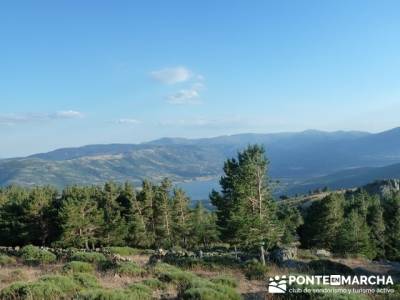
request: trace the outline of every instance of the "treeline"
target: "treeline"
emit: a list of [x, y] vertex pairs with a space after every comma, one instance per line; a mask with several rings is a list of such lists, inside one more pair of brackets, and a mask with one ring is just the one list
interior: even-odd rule
[[102, 187], [96, 186], [74, 186], [66, 188], [60, 193], [53, 187], [37, 187], [30, 189], [14, 186], [0, 189], [0, 242], [2, 246], [20, 246], [30, 244], [48, 246], [93, 248], [103, 246], [121, 246], [125, 245], [144, 248], [180, 246], [186, 248], [206, 247], [218, 239], [215, 219], [215, 215], [204, 209], [200, 203], [192, 209], [189, 205], [190, 201], [182, 189], [173, 189], [170, 181], [166, 179], [157, 185], [145, 180], [140, 191], [136, 191], [134, 187], [128, 183], [121, 185], [109, 182]]
[[224, 174], [220, 179], [221, 192], [212, 191], [209, 198], [216, 210], [208, 211], [199, 204], [191, 208], [189, 199], [183, 190], [173, 187], [167, 178], [158, 185], [145, 180], [137, 191], [130, 183], [120, 184], [109, 182], [102, 186], [74, 186], [66, 188], [60, 193], [53, 187], [37, 187], [30, 189], [14, 186], [0, 189], [0, 245], [5, 246], [21, 246], [29, 244], [66, 247], [91, 248], [109, 246], [127, 246], [145, 248], [169, 248], [178, 246], [187, 249], [207, 248], [222, 241], [237, 249], [256, 252], [264, 263], [265, 252], [279, 246], [298, 244], [304, 248], [323, 248], [339, 254], [360, 254], [370, 258], [385, 258], [400, 261], [400, 194], [395, 194], [384, 197], [372, 196], [364, 191], [345, 193], [332, 193], [320, 201], [315, 201], [309, 206], [294, 207], [291, 201], [274, 201], [271, 192], [272, 185], [268, 178], [268, 162], [263, 147], [253, 145], [238, 153], [237, 157], [227, 160], [223, 167]]
[[278, 245], [289, 244], [296, 240], [296, 229], [303, 222], [298, 209], [277, 204], [272, 198], [267, 177], [268, 162], [262, 147], [250, 146], [238, 155], [238, 159], [226, 160], [224, 168], [225, 175], [221, 179], [222, 192], [211, 191], [210, 198], [217, 210], [211, 212], [204, 209], [200, 203], [193, 208], [190, 207], [190, 200], [182, 189], [173, 188], [171, 183], [167, 178], [158, 185], [145, 180], [138, 191], [129, 182], [122, 185], [109, 182], [102, 186], [77, 186], [67, 187], [60, 194], [54, 187], [37, 187], [30, 189], [14, 186], [0, 189], [0, 242], [2, 246], [20, 246], [29, 244], [49, 246], [93, 248], [103, 246], [126, 246], [146, 248], [168, 248], [177, 246], [188, 249], [206, 248], [218, 242], [226, 242], [237, 248], [264, 252]]
[[375, 195], [369, 195], [365, 190], [359, 190], [355, 192], [349, 192], [345, 194], [333, 193], [322, 200], [314, 202], [305, 212], [305, 220], [304, 225], [300, 228], [301, 240], [302, 246], [306, 248], [324, 248], [343, 255], [350, 254], [354, 254], [363, 255], [371, 259], [380, 259], [384, 258], [392, 260], [400, 260], [400, 194], [396, 193], [382, 197]]

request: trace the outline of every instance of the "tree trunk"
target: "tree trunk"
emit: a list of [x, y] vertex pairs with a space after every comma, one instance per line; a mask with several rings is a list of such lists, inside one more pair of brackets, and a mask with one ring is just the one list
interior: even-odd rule
[[260, 257], [262, 265], [266, 266], [264, 265], [266, 265], [265, 258], [265, 253], [264, 246], [261, 245], [260, 248]]

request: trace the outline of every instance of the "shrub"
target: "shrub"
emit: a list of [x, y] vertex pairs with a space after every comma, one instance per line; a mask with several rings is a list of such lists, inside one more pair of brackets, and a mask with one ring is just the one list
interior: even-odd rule
[[81, 287], [84, 288], [93, 289], [101, 287], [97, 279], [94, 275], [86, 273], [74, 273], [72, 277], [75, 282]]
[[129, 247], [107, 247], [106, 250], [113, 254], [117, 254], [123, 256], [135, 255], [143, 253], [142, 252], [142, 250]]
[[26, 280], [26, 276], [24, 272], [20, 269], [17, 269], [12, 271], [6, 276], [2, 277], [0, 281], [1, 281], [4, 283], [10, 283], [18, 281], [22, 281]]
[[324, 275], [336, 274], [345, 275], [354, 275], [354, 271], [349, 267], [343, 264], [329, 260], [316, 260], [308, 263], [308, 267], [313, 274]]
[[16, 263], [16, 259], [13, 257], [12, 257], [5, 255], [0, 255], [0, 266], [13, 265], [17, 264]]
[[184, 271], [178, 268], [164, 263], [159, 263], [161, 264], [157, 264], [154, 268], [155, 273], [161, 281], [175, 284], [182, 289], [189, 285], [190, 281], [192, 281], [199, 278], [198, 276], [192, 273]]
[[145, 285], [138, 283], [132, 285], [128, 288], [130, 292], [130, 293], [135, 295], [140, 299], [144, 299], [151, 298], [152, 294], [152, 289]]
[[266, 278], [268, 270], [268, 267], [259, 262], [255, 261], [252, 261], [245, 264], [244, 269], [245, 276], [250, 280], [262, 280]]
[[21, 251], [21, 257], [24, 262], [25, 263], [29, 265], [39, 265], [52, 263], [56, 261], [56, 255], [46, 250], [43, 250], [37, 247], [30, 245], [23, 247]]
[[90, 290], [83, 291], [78, 294], [76, 298], [78, 300], [148, 300], [152, 299], [151, 295], [139, 292], [138, 290], [122, 289], [114, 289], [110, 290], [102, 289], [94, 289]]
[[49, 275], [41, 277], [38, 281], [40, 283], [44, 283], [53, 285], [59, 288], [62, 292], [67, 293], [71, 293], [76, 292], [79, 288], [79, 287], [75, 281], [71, 278], [67, 276], [59, 275]]
[[190, 288], [183, 292], [182, 298], [186, 300], [241, 300], [242, 298], [239, 293], [238, 293], [233, 289], [229, 287], [225, 286], [216, 285], [213, 287], [198, 287]]
[[93, 252], [74, 252], [76, 253], [72, 253], [69, 259], [71, 261], [79, 261], [91, 263], [98, 263], [107, 260], [105, 256], [101, 253]]
[[314, 255], [310, 249], [298, 249], [297, 255], [299, 259], [314, 260], [319, 258], [315, 255], [315, 253]]
[[141, 276], [145, 274], [145, 270], [136, 264], [132, 262], [122, 262], [117, 264], [115, 272], [120, 275], [125, 276], [133, 276], [131, 277], [137, 276]]
[[230, 276], [225, 275], [221, 275], [216, 277], [215, 277], [210, 280], [211, 282], [222, 285], [235, 288], [238, 286], [237, 280], [234, 278]]
[[63, 270], [64, 272], [69, 273], [91, 273], [94, 271], [94, 267], [90, 263], [79, 261], [71, 261], [64, 265]]
[[66, 296], [61, 289], [53, 283], [49, 282], [41, 282], [29, 283], [17, 282], [4, 289], [0, 293], [0, 299], [5, 300], [20, 300], [24, 299], [29, 300], [37, 299], [56, 300], [61, 299]]
[[165, 289], [166, 286], [165, 285], [163, 282], [156, 278], [150, 278], [140, 282], [144, 285], [149, 287], [154, 290], [157, 289]]

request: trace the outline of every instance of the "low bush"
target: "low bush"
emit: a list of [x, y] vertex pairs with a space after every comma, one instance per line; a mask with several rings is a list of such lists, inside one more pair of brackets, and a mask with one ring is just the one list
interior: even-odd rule
[[201, 287], [199, 288], [191, 288], [186, 290], [182, 295], [182, 299], [187, 300], [240, 300], [243, 298], [237, 292], [230, 288], [221, 288], [217, 289], [208, 287]]
[[267, 277], [268, 267], [257, 261], [251, 261], [247, 263], [243, 267], [245, 275], [249, 280], [263, 280]]
[[315, 254], [314, 255], [310, 249], [298, 249], [297, 253], [297, 257], [300, 259], [311, 260], [319, 259], [318, 258]]
[[153, 290], [160, 290], [165, 289], [166, 285], [163, 282], [156, 278], [151, 278], [144, 280], [140, 283], [142, 284], [146, 286], [147, 286]]
[[110, 290], [102, 289], [94, 289], [90, 290], [86, 290], [79, 293], [75, 299], [78, 300], [151, 300], [152, 298], [151, 294], [143, 293], [143, 291], [127, 289], [114, 289]]
[[0, 266], [13, 265], [17, 264], [16, 263], [16, 259], [13, 257], [5, 255], [0, 255]]
[[23, 281], [27, 279], [27, 277], [25, 273], [20, 269], [16, 269], [7, 274], [0, 274], [0, 282], [5, 283], [11, 283], [19, 281]]
[[86, 273], [76, 273], [72, 275], [73, 280], [77, 283], [80, 287], [90, 289], [100, 288], [100, 285], [97, 279], [94, 275]]
[[97, 263], [102, 262], [107, 260], [104, 254], [95, 252], [75, 252], [71, 254], [69, 258], [70, 261], [79, 261], [91, 263]]
[[56, 255], [50, 252], [31, 245], [30, 245], [23, 247], [21, 250], [21, 257], [24, 263], [30, 265], [41, 265], [48, 264], [52, 263], [56, 261]]
[[134, 248], [128, 247], [108, 247], [104, 249], [113, 254], [117, 254], [123, 256], [127, 256], [141, 254], [142, 252], [142, 250]]
[[315, 274], [322, 275], [338, 274], [341, 275], [354, 275], [354, 271], [349, 267], [343, 264], [329, 260], [315, 260], [308, 263], [308, 267], [311, 272]]
[[145, 275], [146, 271], [135, 263], [131, 262], [119, 262], [121, 263], [117, 263], [115, 270], [116, 273], [123, 276], [128, 276], [133, 277]]
[[161, 281], [164, 282], [172, 283], [178, 286], [179, 289], [183, 289], [187, 287], [191, 281], [195, 280], [200, 277], [192, 273], [185, 271], [182, 270], [176, 267], [164, 263], [160, 263], [154, 266], [154, 272]]
[[63, 270], [66, 273], [92, 273], [94, 270], [94, 268], [92, 264], [86, 262], [78, 261], [71, 261], [64, 265]]
[[137, 296], [141, 299], [143, 298], [144, 299], [152, 296], [153, 290], [149, 287], [143, 284], [137, 283], [136, 284], [130, 285], [128, 288], [131, 294], [135, 294]]
[[36, 299], [57, 300], [65, 298], [66, 296], [60, 288], [54, 284], [50, 282], [41, 282], [29, 283], [21, 282], [17, 282], [3, 289], [0, 293], [0, 299], [5, 300], [32, 300]]
[[231, 287], [237, 284], [232, 278], [224, 277], [215, 278], [214, 282], [178, 268], [164, 263], [155, 265], [154, 271], [158, 276], [161, 281], [176, 284], [178, 288], [179, 297], [183, 299], [216, 300], [236, 300], [241, 299], [241, 296]]
[[239, 293], [233, 288], [229, 286], [211, 282], [211, 281], [201, 278], [199, 278], [190, 282], [185, 290], [180, 292], [181, 298], [189, 300], [210, 300], [214, 299], [219, 300], [238, 300], [242, 299]]
[[67, 294], [71, 294], [79, 290], [80, 288], [78, 284], [71, 277], [60, 275], [48, 275], [41, 277], [38, 281], [38, 283], [44, 283], [58, 287], [62, 292]]
[[238, 286], [238, 283], [236, 279], [230, 276], [225, 275], [221, 275], [210, 279], [211, 282], [222, 285], [235, 288]]

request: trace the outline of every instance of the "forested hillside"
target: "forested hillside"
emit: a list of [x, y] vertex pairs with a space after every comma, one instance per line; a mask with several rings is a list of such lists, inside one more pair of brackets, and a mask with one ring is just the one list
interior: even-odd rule
[[[303, 192], [308, 189], [327, 185], [333, 188], [361, 185], [373, 180], [392, 177], [398, 171], [396, 166], [376, 169], [374, 168], [400, 163], [400, 129], [394, 129], [383, 133], [373, 134], [361, 132], [332, 132], [308, 131], [297, 133], [257, 134], [244, 134], [203, 139], [163, 139], [137, 145], [122, 144], [92, 145], [76, 148], [59, 149], [48, 153], [38, 154], [23, 158], [0, 159], [0, 185], [18, 184], [23, 186], [44, 185], [51, 185], [61, 188], [73, 184], [102, 184], [111, 180], [121, 183], [128, 180], [140, 186], [142, 179], [149, 178], [158, 183], [167, 176], [174, 182], [195, 181], [212, 179], [217, 180], [222, 173], [219, 166], [228, 158], [233, 156], [248, 145], [256, 143], [263, 145], [271, 161], [270, 170], [271, 177], [282, 182], [282, 188], [294, 193]], [[203, 194], [207, 195], [209, 191], [205, 190]]]
[[353, 192], [341, 193], [330, 192], [321, 200], [313, 202], [311, 206], [295, 205], [290, 201], [274, 202], [271, 193], [271, 183], [267, 177], [268, 163], [263, 148], [259, 146], [249, 146], [235, 158], [228, 159], [223, 166], [224, 174], [220, 180], [221, 192], [214, 191], [210, 192], [210, 200], [216, 210], [210, 212], [198, 204], [194, 208], [190, 208], [190, 200], [182, 189], [173, 188], [168, 178], [158, 184], [145, 180], [138, 191], [129, 182], [122, 185], [109, 182], [102, 186], [73, 186], [65, 188], [61, 193], [49, 186], [30, 189], [14, 186], [0, 189], [0, 239], [4, 246], [18, 246], [30, 244], [51, 246], [96, 248], [102, 246], [128, 246], [144, 248], [168, 248], [176, 246], [188, 249], [206, 249], [219, 242], [224, 242], [238, 248], [262, 252], [299, 241], [304, 248], [323, 248], [342, 254], [362, 254], [369, 258], [384, 258], [400, 260], [400, 195], [395, 190], [384, 195], [370, 194], [362, 189]]

